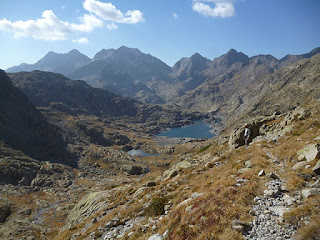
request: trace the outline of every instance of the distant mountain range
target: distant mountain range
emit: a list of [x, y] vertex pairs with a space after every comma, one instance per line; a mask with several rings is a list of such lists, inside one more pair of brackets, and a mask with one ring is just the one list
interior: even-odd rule
[[280, 60], [270, 55], [258, 55], [250, 58], [245, 54], [232, 49], [227, 53], [211, 61], [197, 53], [189, 58], [182, 58], [171, 68], [160, 60], [148, 54], [144, 54], [140, 50], [121, 46], [119, 49], [102, 50], [95, 55], [93, 59], [90, 59], [76, 50], [63, 54], [50, 53], [33, 65], [21, 64], [20, 66], [7, 69], [8, 72], [39, 70], [50, 71], [63, 74], [72, 79], [83, 80], [92, 86], [105, 89], [117, 94], [133, 97], [145, 103], [177, 103], [185, 107], [198, 110], [216, 112], [224, 115], [228, 115], [240, 109], [245, 101], [250, 98], [259, 86], [264, 83], [270, 75], [295, 63], [302, 59], [309, 59], [320, 52], [319, 47], [306, 54], [298, 55], [288, 55]]
[[50, 51], [41, 59], [34, 64], [23, 63], [18, 66], [15, 66], [7, 69], [6, 72], [13, 73], [13, 72], [30, 71], [37, 70], [48, 71], [62, 74], [67, 76], [80, 68], [85, 65], [89, 63], [90, 59], [86, 56], [75, 49], [65, 54], [60, 54]]

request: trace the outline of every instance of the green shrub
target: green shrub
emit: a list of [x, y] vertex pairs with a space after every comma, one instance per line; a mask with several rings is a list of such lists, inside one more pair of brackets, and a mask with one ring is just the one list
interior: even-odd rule
[[212, 144], [208, 144], [210, 145], [207, 145], [201, 148], [197, 153], [201, 153], [205, 151], [210, 148]]
[[154, 198], [149, 206], [145, 209], [144, 214], [148, 216], [152, 216], [163, 215], [164, 213], [164, 207], [167, 202], [167, 198], [165, 197], [160, 197], [158, 198]]

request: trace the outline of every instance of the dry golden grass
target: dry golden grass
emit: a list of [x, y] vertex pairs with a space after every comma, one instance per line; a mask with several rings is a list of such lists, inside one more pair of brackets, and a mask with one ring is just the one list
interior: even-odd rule
[[319, 240], [320, 238], [320, 220], [318, 219], [314, 219], [306, 226], [301, 227], [298, 231], [296, 235], [295, 240]]
[[284, 215], [286, 220], [290, 223], [296, 225], [300, 224], [300, 220], [305, 220], [314, 218], [315, 219], [319, 217], [320, 215], [320, 196], [313, 196], [315, 197], [311, 197], [304, 202], [305, 203], [295, 208], [288, 212]]
[[[171, 166], [184, 159], [186, 154], [190, 154], [191, 159], [198, 159], [207, 154], [211, 154], [212, 158], [219, 157], [208, 167], [204, 166], [205, 162], [197, 166], [179, 171], [180, 177], [176, 179], [159, 182], [153, 188], [146, 188], [141, 195], [133, 200], [134, 193], [146, 183], [153, 180], [168, 168], [161, 166], [157, 166], [157, 162], [165, 162], [159, 158], [148, 158], [143, 160], [151, 166], [151, 173], [141, 177], [139, 182], [125, 189], [119, 190], [115, 189], [114, 195], [110, 199], [110, 207], [115, 209], [90, 227], [82, 237], [88, 236], [100, 226], [117, 216], [123, 220], [135, 218], [143, 215], [144, 209], [143, 205], [166, 195], [167, 201], [173, 205], [169, 214], [156, 224], [155, 230], [149, 228], [146, 233], [141, 231], [141, 225], [134, 226], [130, 231], [134, 232], [130, 237], [126, 235], [123, 239], [146, 239], [154, 233], [163, 233], [169, 229], [168, 240], [191, 239], [243, 239], [242, 234], [232, 228], [231, 223], [234, 219], [249, 223], [253, 218], [249, 213], [255, 196], [263, 194], [266, 182], [270, 180], [266, 177], [257, 177], [258, 172], [263, 168], [267, 174], [275, 171], [282, 179], [287, 181], [288, 194], [293, 195], [294, 191], [301, 189], [305, 181], [290, 169], [297, 162], [297, 151], [307, 144], [312, 143], [314, 138], [320, 135], [319, 116], [315, 116], [311, 119], [300, 121], [294, 125], [293, 131], [282, 138], [276, 143], [269, 143], [265, 141], [250, 145], [247, 150], [243, 147], [230, 151], [226, 143], [219, 145], [213, 139], [204, 143], [176, 147], [175, 153], [171, 154], [166, 162], [170, 162]], [[310, 198], [301, 207], [295, 208], [285, 215], [286, 221], [300, 226], [297, 239], [317, 239], [319, 231], [319, 222], [317, 218], [320, 213], [319, 198]], [[57, 239], [66, 239], [92, 220], [88, 219]], [[204, 194], [200, 197], [193, 199], [186, 205], [177, 208], [178, 204], [187, 199], [195, 192]], [[252, 168], [240, 174], [239, 170], [245, 167], [244, 162], [251, 160]], [[270, 155], [275, 156], [282, 165], [278, 166], [273, 163]], [[239, 178], [248, 180], [237, 187], [236, 183]], [[268, 125], [279, 124], [282, 119], [268, 123]], [[302, 173], [311, 174], [311, 169], [303, 169]], [[310, 224], [306, 226], [300, 223], [306, 220], [310, 220]], [[158, 218], [151, 213], [152, 218]], [[219, 166], [214, 165], [219, 162]]]
[[268, 127], [269, 126], [273, 125], [278, 124], [283, 121], [284, 117], [283, 116], [279, 118], [271, 121], [267, 122]]
[[[160, 228], [163, 232], [166, 228], [170, 228], [170, 233], [167, 239], [242, 239], [241, 234], [231, 228], [231, 221], [236, 219], [247, 222], [253, 217], [248, 214], [254, 197], [262, 191], [260, 182], [264, 180], [256, 177], [257, 173], [263, 168], [267, 168], [269, 163], [263, 150], [259, 147], [251, 147], [247, 150], [241, 148], [228, 153], [227, 149], [224, 149], [225, 154], [221, 155], [217, 160], [223, 165], [206, 169], [199, 165], [199, 171], [197, 169], [185, 170], [184, 175], [189, 177], [188, 185], [192, 186], [189, 191], [181, 192], [173, 201], [175, 205], [184, 200], [194, 192], [203, 192], [204, 195], [192, 201], [189, 208], [190, 214], [185, 209], [189, 206], [184, 206], [174, 210], [171, 214], [165, 227]], [[239, 174], [237, 170], [244, 166], [243, 162], [251, 159], [253, 167], [245, 173]], [[244, 178], [248, 180], [240, 186], [236, 186], [236, 178]], [[215, 152], [218, 150], [210, 147], [206, 152]], [[194, 172], [200, 172], [200, 175], [193, 175]], [[181, 191], [180, 187], [175, 191]], [[220, 147], [219, 151], [223, 150]]]

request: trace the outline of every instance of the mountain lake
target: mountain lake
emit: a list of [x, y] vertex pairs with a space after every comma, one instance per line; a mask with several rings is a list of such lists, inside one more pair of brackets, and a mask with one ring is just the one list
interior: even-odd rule
[[143, 156], [141, 157], [152, 156], [156, 156], [160, 154], [153, 154], [147, 153], [140, 149], [137, 150], [133, 149], [127, 152], [126, 153], [134, 157], [136, 156], [138, 157]]
[[157, 137], [182, 138], [209, 138], [207, 139], [217, 136], [213, 133], [209, 131], [213, 129], [212, 128], [211, 125], [203, 122], [199, 120], [200, 121], [195, 121], [193, 125], [184, 126], [180, 127], [173, 128], [167, 131], [158, 134]]

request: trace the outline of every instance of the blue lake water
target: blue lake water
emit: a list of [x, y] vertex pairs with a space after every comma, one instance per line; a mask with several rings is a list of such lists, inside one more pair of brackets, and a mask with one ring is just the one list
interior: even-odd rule
[[212, 129], [210, 125], [202, 122], [203, 121], [195, 121], [195, 124], [187, 126], [181, 127], [173, 128], [167, 131], [161, 133], [156, 136], [163, 136], [173, 138], [211, 138], [215, 136], [217, 136], [211, 132], [209, 131], [212, 130]]

